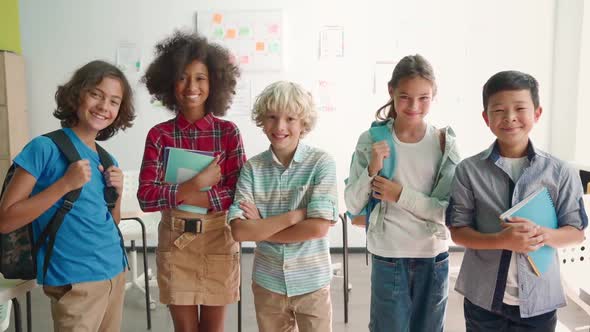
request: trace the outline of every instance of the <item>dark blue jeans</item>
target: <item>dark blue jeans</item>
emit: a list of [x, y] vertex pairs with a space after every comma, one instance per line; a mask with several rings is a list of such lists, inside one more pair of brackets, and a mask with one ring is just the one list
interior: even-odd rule
[[448, 252], [444, 252], [433, 258], [387, 258], [374, 255], [372, 261], [370, 322], [369, 326], [370, 332], [442, 332], [443, 328], [448, 296], [448, 284], [449, 256]]
[[465, 298], [464, 301], [464, 314], [466, 322], [466, 331], [469, 332], [524, 332], [554, 332], [556, 327], [557, 319], [556, 310], [544, 314], [528, 318], [521, 318], [519, 308], [520, 307], [503, 304], [502, 309], [502, 313], [495, 313], [482, 308], [472, 303]]

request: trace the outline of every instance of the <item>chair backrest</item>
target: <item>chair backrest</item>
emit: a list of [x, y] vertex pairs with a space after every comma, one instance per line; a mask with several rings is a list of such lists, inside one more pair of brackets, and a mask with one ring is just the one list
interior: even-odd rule
[[[582, 299], [581, 294], [589, 292], [588, 281], [588, 277], [590, 274], [590, 228], [586, 228], [584, 241], [577, 245], [559, 249], [558, 252], [560, 263], [561, 277], [567, 292], [571, 299], [573, 300], [590, 315], [590, 304], [586, 298]], [[590, 195], [584, 195], [585, 208], [587, 212], [590, 210]]]
[[122, 211], [141, 211], [137, 198], [137, 193], [139, 182], [139, 170], [123, 170], [124, 176], [124, 182], [122, 199], [121, 203], [121, 207]]
[[[585, 229], [585, 238], [583, 242], [577, 245], [559, 249], [558, 253], [559, 255], [562, 271], [576, 270], [580, 272], [580, 268], [584, 268], [587, 269], [590, 276], [590, 227]], [[586, 212], [590, 211], [590, 195], [584, 195], [584, 201]]]

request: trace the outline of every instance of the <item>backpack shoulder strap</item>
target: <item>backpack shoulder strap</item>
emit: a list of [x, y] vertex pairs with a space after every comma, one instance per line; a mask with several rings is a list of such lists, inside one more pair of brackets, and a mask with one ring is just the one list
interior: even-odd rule
[[[50, 258], [51, 258], [57, 233], [65, 217], [73, 207], [75, 201], [79, 198], [82, 188], [80, 188], [69, 192], [65, 195], [63, 204], [56, 212], [33, 246], [33, 256], [36, 257], [38, 251], [43, 244], [47, 242], [46, 251], [43, 266], [43, 279], [45, 279], [49, 265]], [[79, 153], [70, 139], [63, 130], [57, 130], [44, 135], [52, 140], [66, 158], [70, 164], [81, 159]]]
[[110, 167], [114, 165], [114, 162], [108, 152], [98, 144], [96, 144], [96, 147], [97, 151], [101, 164], [104, 168], [105, 170]]
[[[114, 162], [111, 157], [109, 153], [99, 145], [96, 144], [97, 153], [98, 153], [101, 164], [105, 170], [114, 165]], [[104, 197], [108, 207], [110, 211], [114, 208], [119, 195], [114, 187], [106, 187], [104, 193]]]
[[388, 143], [390, 149], [390, 153], [389, 157], [385, 159], [383, 164], [383, 168], [380, 172], [380, 175], [388, 179], [391, 179], [395, 171], [396, 163], [395, 151], [395, 147], [391, 131], [388, 125], [389, 121], [383, 122], [374, 122], [369, 130], [371, 137], [374, 142], [385, 141]]
[[[72, 142], [65, 132], [62, 130], [57, 130], [43, 135], [51, 139], [68, 161], [69, 165], [70, 164], [77, 161], [81, 159], [80, 155]], [[73, 204], [78, 198], [81, 192], [81, 188], [67, 193], [64, 197], [64, 204], [63, 208], [66, 208], [68, 211], [72, 208]]]
[[58, 130], [42, 135], [51, 139], [59, 149], [64, 156], [65, 156], [69, 163], [75, 162], [81, 159], [80, 155], [72, 142], [65, 132], [62, 130]]

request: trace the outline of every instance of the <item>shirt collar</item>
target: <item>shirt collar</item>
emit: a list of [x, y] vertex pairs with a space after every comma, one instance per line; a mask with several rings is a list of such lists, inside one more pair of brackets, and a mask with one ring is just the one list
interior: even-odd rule
[[[301, 141], [299, 142], [292, 160], [290, 164], [287, 168], [291, 167], [291, 166], [294, 162], [296, 163], [300, 163], [304, 160], [308, 150], [308, 146], [303, 143]], [[268, 159], [280, 165], [282, 165], [278, 158], [272, 150], [272, 145], [269, 145], [268, 152]]]
[[190, 127], [193, 126], [200, 130], [204, 130], [209, 129], [212, 127], [214, 120], [212, 113], [207, 113], [204, 117], [191, 124], [180, 111], [176, 118], [176, 124], [180, 130], [185, 130]]
[[[498, 142], [496, 139], [493, 144], [484, 152], [481, 159], [488, 159], [495, 163], [501, 156], [499, 152], [499, 147]], [[547, 154], [540, 150], [536, 148], [530, 139], [529, 139], [528, 143], [526, 156], [527, 156], [529, 162], [532, 162], [536, 156], [541, 156], [546, 158]]]

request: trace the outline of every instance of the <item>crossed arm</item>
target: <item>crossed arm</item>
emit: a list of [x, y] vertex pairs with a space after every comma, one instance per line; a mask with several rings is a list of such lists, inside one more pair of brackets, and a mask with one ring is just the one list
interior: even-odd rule
[[328, 232], [329, 228], [332, 224], [330, 220], [315, 218], [306, 218], [307, 209], [300, 209], [292, 211], [266, 218], [261, 218], [257, 208], [252, 202], [241, 201], [239, 206], [244, 212], [245, 219], [233, 219], [231, 222], [232, 235], [236, 241], [265, 241], [279, 243], [295, 243], [324, 237]]

